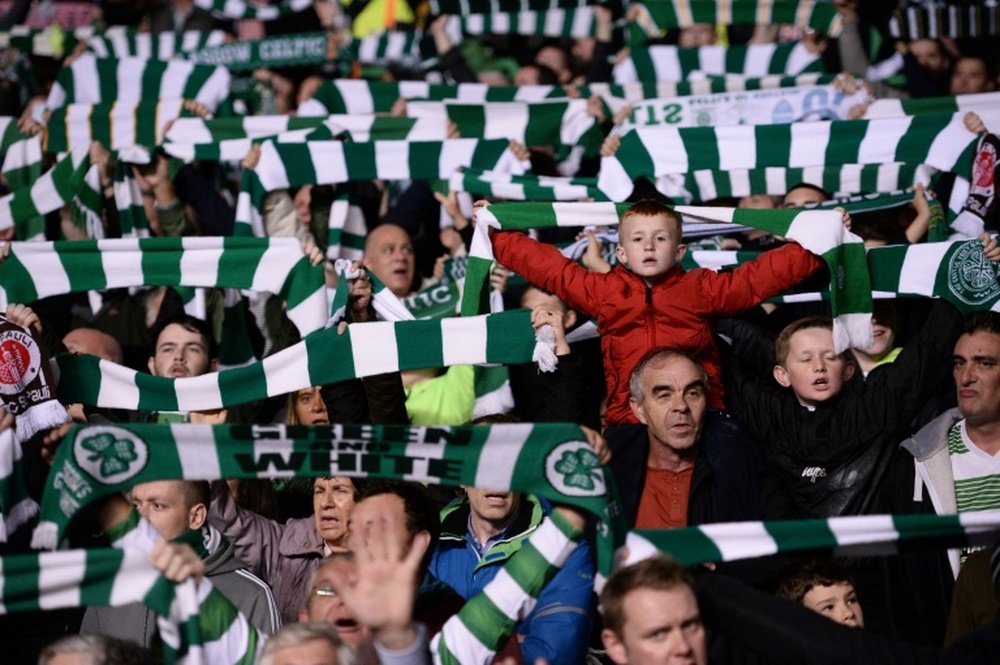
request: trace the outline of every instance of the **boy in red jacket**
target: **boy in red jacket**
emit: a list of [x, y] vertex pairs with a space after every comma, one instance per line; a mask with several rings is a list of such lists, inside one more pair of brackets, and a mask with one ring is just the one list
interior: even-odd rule
[[596, 319], [601, 338], [608, 392], [607, 425], [637, 422], [629, 406], [628, 378], [637, 362], [647, 352], [658, 347], [677, 347], [695, 355], [707, 372], [710, 385], [709, 406], [723, 409], [723, 395], [718, 354], [712, 339], [711, 322], [716, 317], [729, 316], [749, 308], [788, 289], [825, 264], [816, 256], [794, 243], [772, 250], [726, 274], [700, 268], [687, 272], [678, 264], [685, 254], [679, 215], [657, 201], [646, 200], [635, 203], [623, 216], [619, 226], [618, 265], [608, 273], [592, 273], [559, 252], [555, 247], [537, 242], [520, 233], [490, 230], [496, 260], [536, 285], [560, 297], [569, 307]]

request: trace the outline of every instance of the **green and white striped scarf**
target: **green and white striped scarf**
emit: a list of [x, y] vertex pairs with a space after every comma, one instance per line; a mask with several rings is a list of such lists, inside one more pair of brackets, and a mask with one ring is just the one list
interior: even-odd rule
[[620, 84], [642, 81], [684, 81], [694, 72], [717, 75], [726, 74], [741, 74], [745, 76], [756, 77], [777, 74], [792, 76], [810, 72], [823, 72], [823, 63], [818, 54], [811, 53], [802, 42], [778, 44], [760, 44], [744, 46], [708, 46], [692, 48], [663, 45], [630, 48], [628, 57], [614, 66], [614, 81]]
[[610, 472], [602, 466], [578, 426], [565, 424], [515, 424], [455, 427], [418, 427], [336, 424], [324, 427], [172, 424], [168, 425], [109, 425], [73, 426], [59, 448], [42, 497], [40, 521], [32, 540], [33, 547], [55, 547], [62, 539], [67, 525], [78, 511], [95, 500], [144, 482], [169, 479], [268, 478], [346, 476], [396, 479], [451, 486], [461, 485], [532, 493], [588, 511], [604, 524], [597, 535], [597, 565], [606, 575], [611, 569], [613, 552], [625, 536], [625, 523], [617, 508], [617, 493]]
[[242, 0], [194, 0], [195, 6], [210, 12], [217, 17], [234, 20], [248, 19], [263, 21], [271, 21], [306, 9], [312, 6], [312, 0], [285, 0], [277, 4], [267, 5], [246, 2]]
[[578, 201], [588, 198], [598, 201], [608, 200], [603, 192], [597, 188], [597, 178], [573, 178], [537, 176], [531, 174], [517, 175], [472, 169], [466, 169], [453, 175], [448, 182], [450, 191], [465, 192], [478, 196], [485, 196], [493, 200], [504, 199], [515, 201]]
[[13, 427], [0, 432], [0, 543], [7, 542], [8, 536], [37, 514], [39, 505], [30, 497], [22, 471], [23, 452], [21, 443], [16, 436]]
[[270, 140], [276, 143], [305, 143], [344, 138], [359, 142], [394, 140], [403, 141], [442, 141], [447, 139], [447, 126], [443, 119], [430, 117], [424, 118], [337, 114], [324, 117], [268, 116], [229, 117], [207, 120], [188, 118], [178, 120], [171, 128], [162, 147], [166, 153], [185, 162], [196, 160], [221, 161], [240, 161], [254, 144]]
[[588, 111], [588, 99], [558, 101], [528, 102], [523, 101], [474, 103], [455, 101], [409, 101], [405, 110], [408, 117], [429, 120], [445, 125], [448, 120], [455, 124], [463, 138], [499, 139], [511, 139], [528, 146], [560, 145], [567, 146], [585, 145], [595, 155], [604, 137], [596, 120]]
[[[22, 188], [0, 197], [0, 230], [15, 228], [19, 239], [31, 239], [39, 237], [35, 230], [28, 227], [30, 221], [38, 219], [70, 202], [82, 187], [85, 175], [90, 168], [89, 147], [82, 147], [74, 150], [61, 159], [47, 172], [38, 179], [27, 189]], [[44, 238], [44, 225], [41, 230]]]
[[1000, 34], [1000, 10], [997, 6], [977, 3], [947, 3], [931, 5], [911, 6], [896, 11], [889, 24], [890, 33], [893, 38], [909, 41], [927, 38], [934, 39], [943, 37], [962, 38], [994, 36]]
[[274, 293], [286, 300], [288, 317], [304, 335], [323, 327], [328, 317], [323, 271], [320, 266], [311, 266], [297, 241], [285, 238], [177, 237], [66, 242], [12, 243], [10, 255], [0, 266], [0, 307], [12, 302], [29, 303], [48, 296], [83, 291], [139, 286], [167, 286], [222, 287]]
[[667, 174], [656, 180], [657, 189], [676, 200], [692, 203], [708, 201], [721, 197], [740, 197], [756, 194], [782, 196], [792, 187], [803, 182], [815, 185], [838, 196], [896, 190], [911, 187], [920, 182], [927, 184], [936, 170], [923, 165], [889, 162], [878, 164], [848, 164], [832, 166], [815, 166], [792, 168], [776, 166], [750, 169], [715, 170], [709, 169], [697, 170], [682, 174]]
[[48, 97], [47, 106], [52, 109], [73, 103], [89, 104], [151, 100], [193, 99], [214, 111], [229, 94], [230, 76], [226, 68], [195, 64], [181, 60], [159, 61], [134, 58], [112, 59], [99, 59], [91, 54], [83, 54], [59, 72]]
[[450, 32], [475, 36], [486, 35], [498, 35], [543, 36], [552, 38], [575, 39], [593, 36], [596, 25], [593, 8], [589, 6], [563, 9], [557, 8], [534, 11], [464, 14], [452, 16], [448, 27]]
[[28, 136], [20, 132], [17, 123], [18, 119], [13, 117], [0, 116], [0, 155], [3, 163], [1, 172], [7, 183], [8, 188], [12, 191], [29, 186], [41, 175], [42, 165], [42, 135]]
[[527, 309], [489, 315], [421, 321], [354, 323], [340, 336], [334, 328], [315, 331], [298, 343], [251, 365], [183, 379], [156, 377], [90, 356], [58, 355], [57, 360], [60, 373], [58, 392], [61, 401], [135, 410], [162, 411], [188, 411], [211, 410], [281, 395], [307, 387], [389, 372], [458, 365], [530, 363], [536, 341]]
[[625, 565], [662, 553], [687, 566], [730, 561], [771, 555], [809, 551], [828, 551], [839, 556], [868, 556], [894, 554], [900, 552], [900, 545], [937, 549], [969, 545], [987, 545], [995, 542], [1000, 526], [1000, 511], [981, 511], [951, 515], [878, 515], [783, 521], [725, 523], [666, 530], [638, 530], [630, 532], [626, 541], [628, 556]]
[[[861, 239], [844, 229], [840, 213], [828, 211], [767, 210], [677, 206], [673, 209], [686, 220], [720, 223], [720, 232], [730, 223], [765, 230], [794, 240], [827, 263], [831, 276], [831, 303], [834, 319], [834, 341], [838, 352], [851, 347], [865, 348], [870, 345], [871, 335], [870, 315], [872, 304], [864, 249]], [[537, 228], [617, 225], [629, 204], [599, 203], [495, 204], [477, 211], [476, 228], [470, 252], [463, 305], [463, 314], [474, 314], [482, 305], [482, 290], [494, 257], [488, 233], [489, 227], [507, 230], [522, 230]]]
[[140, 32], [120, 26], [112, 26], [102, 33], [94, 35], [87, 40], [88, 48], [99, 58], [121, 58], [132, 57], [155, 60], [168, 60], [182, 54], [220, 45], [225, 42], [225, 33], [220, 30], [205, 32], [194, 30], [177, 33], [171, 31], [155, 34]]
[[418, 62], [421, 58], [420, 44], [424, 34], [418, 31], [406, 31], [396, 30], [382, 33], [358, 39], [354, 39], [341, 49], [342, 57], [364, 64], [379, 64], [393, 62]]
[[431, 14], [453, 14], [457, 15], [478, 14], [489, 14], [558, 8], [569, 9], [580, 7], [586, 4], [583, 0], [431, 0], [429, 4]]
[[[404, 81], [393, 83], [352, 79], [338, 79], [320, 84], [313, 97], [299, 105], [299, 115], [326, 115], [330, 113], [361, 113], [389, 112], [397, 99], [442, 101], [451, 99], [470, 102], [540, 101], [567, 97], [566, 89], [561, 86], [490, 86], [478, 83], [444, 84], [433, 84], [423, 81]], [[710, 76], [698, 80], [681, 82], [637, 82], [620, 85], [597, 83], [576, 87], [580, 97], [586, 99], [593, 95], [601, 96], [608, 104], [615, 100], [633, 101], [645, 99], [799, 86], [831, 83], [834, 74], [807, 73], [792, 77], [781, 76], [749, 77], [734, 75]]]
[[[41, 176], [43, 162], [42, 135], [28, 136], [21, 133], [17, 125], [17, 118], [9, 117], [0, 117], [0, 157], [3, 163], [0, 171], [10, 192], [29, 189]], [[17, 231], [19, 239], [29, 239], [45, 237], [45, 222], [42, 216], [24, 220]]]
[[545, 586], [565, 563], [584, 535], [577, 531], [554, 510], [526, 540], [482, 591], [468, 600], [459, 612], [447, 621], [431, 643], [433, 662], [438, 665], [467, 665], [492, 662], [494, 654], [501, 648], [519, 621], [525, 619], [534, 610], [538, 597]]
[[328, 36], [326, 32], [311, 32], [269, 37], [259, 40], [245, 40], [227, 44], [213, 45], [185, 54], [185, 59], [199, 64], [223, 66], [230, 71], [248, 71], [261, 68], [272, 68], [321, 64], [327, 61], [327, 48]]
[[996, 126], [1000, 116], [997, 111], [1000, 106], [1000, 91], [975, 94], [911, 99], [878, 99], [872, 102], [865, 114], [865, 118], [894, 117], [905, 115], [915, 115], [923, 113], [958, 113], [975, 112], [979, 114], [986, 124], [994, 129], [1000, 129]]
[[262, 144], [260, 161], [255, 169], [244, 171], [237, 205], [235, 235], [264, 235], [264, 225], [261, 211], [267, 192], [310, 184], [332, 184], [372, 179], [393, 180], [446, 179], [459, 168], [464, 167], [522, 172], [524, 167], [509, 149], [508, 140], [457, 139], [432, 142], [378, 141], [363, 143], [346, 143], [338, 141], [317, 141], [306, 143], [277, 143], [269, 141]]
[[196, 585], [192, 579], [178, 585], [164, 578], [149, 562], [149, 553], [159, 537], [149, 524], [144, 520], [116, 542], [116, 547], [11, 555], [0, 558], [0, 614], [17, 612], [104, 605], [117, 606], [138, 602], [146, 605], [159, 615], [157, 621], [164, 648], [164, 662], [195, 665], [226, 662], [252, 665], [260, 644], [260, 636], [246, 618], [205, 578]]
[[54, 109], [47, 123], [45, 134], [45, 151], [51, 153], [62, 153], [98, 140], [108, 150], [118, 150], [136, 145], [154, 147], [163, 140], [165, 126], [183, 115], [183, 99], [174, 99], [165, 101], [150, 100], [127, 103], [114, 101], [97, 104], [70, 104]]
[[870, 120], [824, 121], [778, 125], [679, 128], [659, 127], [638, 128], [623, 135], [617, 155], [603, 158], [599, 175], [599, 186], [613, 200], [623, 200], [631, 193], [634, 179], [641, 177], [655, 178], [667, 174], [681, 174], [704, 169], [720, 170], [823, 166], [854, 164], [883, 164], [893, 162], [924, 164], [941, 170], [965, 173], [970, 167], [977, 137], [965, 128], [961, 114], [927, 114]]
[[[643, 4], [660, 31], [675, 30], [701, 23], [716, 25], [792, 25], [802, 28], [808, 28], [832, 37], [837, 37], [842, 30], [843, 22], [833, 3], [793, 0], [741, 0], [735, 3], [730, 0], [647, 0]], [[646, 42], [646, 34], [634, 25], [630, 35], [630, 43], [635, 46]]]

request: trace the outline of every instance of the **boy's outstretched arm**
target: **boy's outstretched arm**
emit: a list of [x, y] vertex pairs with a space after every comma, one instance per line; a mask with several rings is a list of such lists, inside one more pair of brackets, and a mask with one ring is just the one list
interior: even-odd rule
[[750, 308], [789, 289], [825, 266], [821, 258], [793, 242], [779, 248], [764, 252], [754, 260], [743, 264], [728, 273], [715, 273], [705, 270], [702, 279], [702, 288], [707, 297], [704, 303], [710, 314], [732, 315]]

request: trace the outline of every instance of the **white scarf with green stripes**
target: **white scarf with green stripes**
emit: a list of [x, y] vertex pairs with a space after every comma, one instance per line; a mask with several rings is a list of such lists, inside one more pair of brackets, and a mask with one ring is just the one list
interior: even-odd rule
[[759, 44], [744, 46], [706, 46], [691, 48], [663, 45], [630, 48], [628, 57], [615, 64], [613, 72], [614, 82], [621, 84], [642, 81], [684, 81], [696, 72], [709, 75], [738, 74], [751, 77], [758, 77], [778, 74], [788, 76], [795, 76], [803, 73], [823, 71], [822, 61], [818, 54], [810, 52], [802, 42], [781, 44]]

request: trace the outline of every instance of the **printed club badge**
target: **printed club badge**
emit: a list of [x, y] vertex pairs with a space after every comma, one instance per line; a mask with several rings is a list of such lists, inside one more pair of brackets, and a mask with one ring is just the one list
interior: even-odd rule
[[601, 463], [591, 447], [585, 441], [570, 441], [555, 447], [547, 456], [545, 462], [546, 477], [553, 487], [567, 496], [584, 497], [603, 495], [607, 492]]
[[17, 329], [0, 332], [0, 394], [7, 395], [14, 395], [20, 393], [25, 386], [34, 381], [40, 371], [41, 363], [40, 353], [37, 345], [28, 333]]
[[101, 484], [110, 485], [120, 484], [134, 477], [144, 469], [148, 460], [148, 448], [147, 443], [131, 432], [122, 428], [111, 426], [90, 426], [80, 430], [73, 443], [73, 454], [77, 466]]

